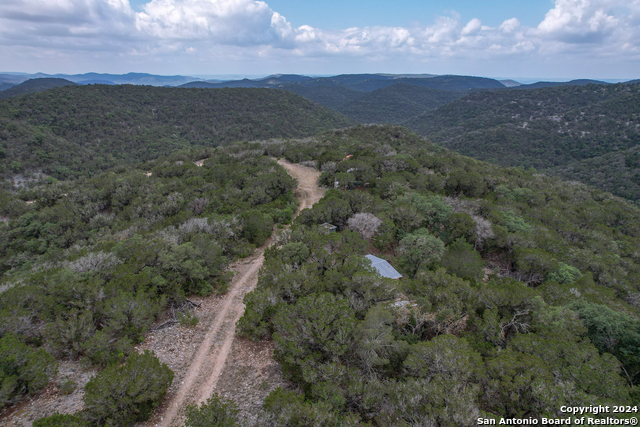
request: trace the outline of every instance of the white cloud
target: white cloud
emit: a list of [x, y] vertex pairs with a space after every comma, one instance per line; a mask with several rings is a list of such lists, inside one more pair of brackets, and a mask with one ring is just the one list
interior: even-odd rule
[[482, 28], [481, 22], [478, 18], [473, 18], [473, 19], [469, 21], [465, 27], [463, 29], [461, 33], [463, 36], [472, 35], [478, 33]]
[[60, 57], [90, 53], [104, 59], [116, 56], [164, 61], [178, 54], [205, 60], [251, 61], [258, 58], [274, 61], [305, 58], [312, 62], [321, 58], [357, 58], [361, 61], [434, 61], [454, 58], [480, 60], [513, 58], [515, 64], [523, 57], [543, 59], [570, 53], [591, 58], [601, 56], [622, 58], [626, 61], [640, 61], [640, 0], [558, 0], [537, 27], [526, 27], [515, 17], [504, 21], [496, 28], [485, 26], [476, 17], [464, 24], [456, 13], [438, 18], [430, 26], [386, 27], [382, 26], [328, 30], [305, 25], [295, 27], [265, 2], [252, 0], [150, 0], [139, 13], [134, 11], [127, 0], [0, 0], [0, 53], [25, 59], [28, 55]]
[[144, 6], [144, 12], [136, 14], [135, 22], [137, 30], [144, 34], [161, 39], [206, 40], [211, 43], [217, 43], [241, 46], [278, 43], [282, 41], [284, 35], [291, 31], [290, 26], [283, 17], [271, 10], [266, 3], [261, 1], [245, 0], [153, 0]]
[[505, 33], [511, 33], [513, 32], [521, 26], [520, 21], [516, 18], [513, 18], [506, 20], [500, 25], [499, 29]]
[[620, 19], [613, 15], [612, 9], [615, 4], [611, 1], [577, 0], [557, 0], [555, 7], [547, 13], [544, 20], [537, 26], [541, 36], [550, 37], [559, 41], [572, 43], [595, 42], [601, 41], [613, 33], [614, 29], [622, 23]]

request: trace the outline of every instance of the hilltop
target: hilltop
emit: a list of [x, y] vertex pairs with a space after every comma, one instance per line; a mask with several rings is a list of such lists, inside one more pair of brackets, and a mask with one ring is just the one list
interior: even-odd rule
[[60, 78], [37, 78], [28, 80], [4, 90], [0, 91], [0, 99], [4, 99], [21, 95], [35, 93], [45, 91], [54, 88], [72, 85], [76, 85], [76, 83]]

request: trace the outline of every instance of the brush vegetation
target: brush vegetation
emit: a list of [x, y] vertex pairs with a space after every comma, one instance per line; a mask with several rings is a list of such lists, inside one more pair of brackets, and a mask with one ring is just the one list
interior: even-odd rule
[[[322, 172], [321, 183], [335, 187], [314, 208], [302, 212], [292, 229], [281, 234], [275, 247], [267, 250], [257, 289], [245, 297], [247, 309], [239, 324], [242, 334], [256, 340], [272, 338], [286, 378], [298, 386], [296, 391], [275, 390], [266, 401], [263, 425], [474, 426], [479, 418], [558, 418], [561, 406], [637, 404], [639, 400], [640, 362], [640, 260], [636, 249], [640, 243], [640, 210], [629, 202], [581, 184], [571, 184], [517, 169], [506, 169], [456, 154], [430, 144], [402, 128], [370, 126], [323, 134], [313, 140], [285, 142], [264, 147], [268, 155], [282, 155], [292, 161], [313, 161]], [[379, 276], [363, 255], [373, 252], [388, 261], [405, 276], [395, 281]], [[319, 224], [334, 223], [342, 232], [328, 233]]]
[[[276, 225], [289, 224], [298, 206], [293, 191], [297, 184], [272, 158], [309, 163], [321, 170], [320, 184], [330, 188], [325, 197], [274, 238], [275, 244], [267, 249], [256, 290], [247, 295], [239, 332], [253, 340], [272, 339], [285, 376], [296, 387], [275, 390], [265, 401], [260, 426], [473, 426], [479, 417], [558, 418], [560, 406], [633, 405], [640, 403], [640, 209], [629, 201], [580, 183], [562, 181], [521, 168], [508, 168], [459, 155], [397, 125], [357, 126], [296, 139], [352, 121], [288, 92], [262, 89], [174, 89], [139, 87], [69, 86], [0, 102], [3, 178], [0, 201], [0, 404], [9, 405], [43, 390], [56, 373], [59, 360], [82, 360], [100, 371], [85, 387], [83, 410], [73, 415], [56, 414], [38, 421], [34, 425], [125, 426], [147, 419], [164, 397], [174, 374], [152, 354], [132, 351], [158, 319], [189, 319], [189, 296], [226, 292], [229, 262], [249, 255], [271, 235]], [[533, 166], [550, 169], [609, 155], [611, 162], [636, 167], [632, 112], [638, 85], [583, 86], [516, 91], [534, 129], [547, 122], [574, 134], [592, 125], [581, 116], [602, 117], [580, 149], [549, 157], [545, 144]], [[514, 107], [511, 90], [469, 95], [436, 110], [451, 109], [451, 116], [442, 123], [427, 122], [432, 135], [447, 135], [455, 129], [497, 128]], [[201, 406], [187, 408], [188, 424], [241, 425], [235, 404], [216, 397]], [[365, 256], [372, 253], [390, 262], [405, 277], [395, 281], [378, 276]], [[573, 148], [570, 138], [554, 129], [555, 143]], [[334, 223], [340, 231], [328, 234], [319, 224]], [[533, 151], [525, 145], [519, 151], [523, 163]], [[626, 131], [610, 141], [607, 136], [623, 125]], [[560, 122], [542, 115], [561, 110]], [[600, 145], [617, 143], [615, 153]]]

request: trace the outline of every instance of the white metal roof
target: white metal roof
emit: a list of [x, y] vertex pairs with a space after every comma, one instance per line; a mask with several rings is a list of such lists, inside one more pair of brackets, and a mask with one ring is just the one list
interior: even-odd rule
[[373, 267], [377, 270], [380, 275], [384, 277], [394, 279], [398, 279], [403, 276], [397, 271], [385, 260], [369, 254], [364, 256], [371, 261]]

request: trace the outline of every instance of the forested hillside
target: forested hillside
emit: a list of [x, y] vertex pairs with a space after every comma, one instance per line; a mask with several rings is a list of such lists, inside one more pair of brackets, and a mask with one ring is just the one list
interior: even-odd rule
[[406, 83], [398, 83], [393, 85], [367, 93], [351, 101], [332, 108], [361, 123], [401, 123], [413, 117], [446, 104], [463, 96], [466, 92], [460, 91], [431, 89]]
[[281, 137], [297, 137], [311, 135], [323, 130], [343, 127], [354, 123], [340, 114], [288, 92], [262, 89], [225, 89], [213, 90], [162, 88], [143, 86], [113, 86], [98, 85], [65, 87], [0, 102], [0, 165], [4, 177], [21, 176], [40, 171], [59, 179], [97, 172], [118, 164], [144, 161], [182, 149], [194, 147], [212, 147], [236, 141]]
[[445, 75], [428, 78], [401, 78], [390, 80], [383, 80], [373, 79], [365, 80], [346, 86], [355, 90], [371, 91], [390, 86], [399, 83], [404, 83], [412, 85], [440, 90], [461, 91], [472, 89], [496, 89], [505, 87], [503, 84], [496, 80], [488, 78], [468, 76]]
[[619, 161], [624, 152], [640, 145], [640, 84], [592, 85], [582, 86], [565, 86], [532, 90], [513, 89], [472, 94], [405, 122], [406, 126], [436, 143], [462, 154], [508, 166], [530, 167], [559, 174], [569, 179], [577, 179], [635, 201], [640, 199], [640, 169], [635, 161]]
[[[517, 169], [507, 169], [455, 154], [430, 144], [400, 127], [361, 126], [300, 141], [281, 141], [261, 144], [265, 154], [295, 161], [314, 161], [322, 171], [321, 183], [337, 187], [311, 209], [303, 211], [292, 229], [281, 234], [275, 247], [267, 250], [257, 289], [246, 297], [247, 310], [239, 325], [244, 335], [256, 340], [272, 338], [285, 375], [298, 388], [273, 392], [264, 404], [267, 414], [261, 425], [366, 426], [475, 426], [478, 418], [565, 418], [561, 406], [630, 405], [640, 404], [640, 257], [640, 209], [628, 202], [582, 184], [571, 184]], [[373, 253], [391, 262], [405, 277], [396, 281], [378, 276], [363, 255]], [[586, 414], [587, 418], [626, 417], [632, 414], [608, 414]], [[328, 221], [341, 230], [333, 234], [318, 226]]]
[[596, 80], [584, 79], [578, 79], [565, 82], [556, 82], [542, 81], [530, 84], [525, 84], [517, 86], [518, 89], [533, 89], [546, 87], [567, 86], [581, 86], [591, 84], [601, 84], [605, 85], [610, 83]]
[[310, 100], [333, 109], [338, 110], [344, 105], [367, 95], [367, 93], [360, 91], [337, 86], [314, 86], [286, 85], [283, 89], [297, 94]]

